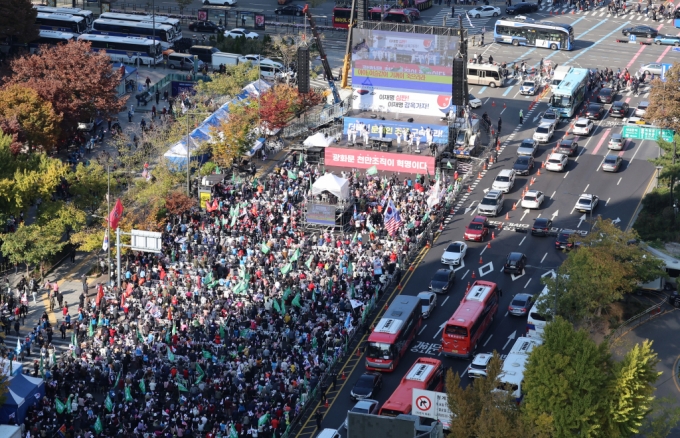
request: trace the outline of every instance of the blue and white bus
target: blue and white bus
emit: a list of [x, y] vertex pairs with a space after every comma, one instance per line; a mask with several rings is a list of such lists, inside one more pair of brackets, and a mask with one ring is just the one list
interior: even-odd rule
[[560, 114], [564, 118], [572, 117], [585, 98], [589, 77], [589, 70], [581, 68], [572, 68], [560, 83], [558, 87], [554, 90], [550, 100], [550, 106], [555, 112]]
[[36, 23], [40, 29], [46, 30], [50, 30], [80, 34], [87, 31], [87, 26], [85, 18], [68, 14], [58, 13], [47, 13], [37, 12]]
[[119, 37], [107, 35], [91, 34], [84, 34], [77, 39], [80, 41], [86, 41], [91, 43], [91, 50], [96, 52], [103, 51], [111, 58], [112, 62], [130, 63], [137, 65], [154, 65], [162, 63], [163, 57], [161, 43], [157, 41], [155, 42], [151, 39], [136, 37]]
[[551, 22], [541, 22], [520, 16], [496, 21], [494, 29], [494, 40], [497, 42], [511, 44], [515, 46], [531, 46], [547, 48], [554, 50], [572, 50], [574, 46], [574, 34], [573, 27], [567, 24]]
[[29, 43], [29, 48], [31, 53], [34, 53], [38, 50], [40, 46], [45, 45], [53, 46], [62, 43], [66, 44], [70, 41], [74, 41], [79, 35], [73, 33], [45, 30], [41, 29], [39, 32], [40, 34], [39, 38]]
[[139, 22], [118, 20], [106, 19], [98, 19], [93, 22], [93, 29], [91, 33], [98, 34], [125, 37], [134, 37], [151, 38], [155, 35], [156, 40], [161, 42], [164, 50], [172, 47], [175, 40], [174, 33], [172, 26], [156, 23], [155, 27], [150, 22]]
[[171, 18], [166, 16], [156, 15], [155, 16], [149, 15], [126, 14], [122, 13], [104, 12], [98, 17], [101, 19], [120, 20], [124, 21], [145, 22], [168, 25], [172, 26], [174, 31], [174, 41], [180, 40], [183, 36], [182, 34], [181, 23], [179, 19]]
[[85, 20], [88, 29], [92, 27], [92, 23], [94, 20], [94, 15], [92, 11], [78, 8], [66, 7], [54, 7], [38, 5], [34, 5], [34, 8], [39, 12], [52, 14], [55, 13], [59, 13], [66, 14], [83, 17]]

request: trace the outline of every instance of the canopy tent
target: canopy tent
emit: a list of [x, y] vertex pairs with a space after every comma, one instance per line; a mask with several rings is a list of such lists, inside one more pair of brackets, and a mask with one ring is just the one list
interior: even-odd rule
[[173, 165], [179, 169], [185, 168], [187, 161], [187, 148], [190, 152], [190, 159], [197, 162], [201, 165], [207, 161], [209, 157], [207, 154], [195, 155], [194, 154], [200, 144], [190, 136], [189, 138], [190, 146], [188, 149], [186, 139], [177, 143], [169, 150], [163, 156]]
[[341, 200], [348, 200], [350, 192], [349, 187], [349, 182], [348, 180], [329, 173], [326, 173], [315, 182], [312, 186], [312, 194], [316, 195], [326, 191], [331, 193]]
[[247, 85], [243, 88], [243, 91], [250, 95], [252, 95], [256, 97], [270, 89], [272, 87], [268, 83], [261, 79], [253, 82]]
[[333, 137], [328, 137], [322, 132], [318, 132], [304, 140], [303, 145], [310, 147], [326, 147], [330, 145], [333, 141]]
[[255, 153], [263, 147], [265, 140], [264, 138], [259, 138], [255, 143], [253, 147], [248, 151], [245, 152], [245, 155], [251, 157], [255, 155]]
[[0, 423], [8, 423], [12, 415], [18, 425], [23, 423], [28, 408], [39, 401], [45, 394], [45, 387], [43, 379], [30, 377], [22, 374], [18, 374], [9, 378], [8, 393], [7, 391], [5, 402], [0, 408]]

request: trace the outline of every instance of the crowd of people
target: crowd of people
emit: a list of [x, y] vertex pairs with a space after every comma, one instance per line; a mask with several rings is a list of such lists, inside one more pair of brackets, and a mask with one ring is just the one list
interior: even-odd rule
[[[342, 355], [353, 333], [368, 329], [362, 321], [371, 300], [382, 292], [420, 238], [430, 238], [428, 226], [442, 207], [432, 200], [445, 194], [429, 175], [405, 178], [370, 176], [357, 172], [347, 173], [352, 197], [345, 207], [351, 209], [349, 226], [344, 231], [306, 230], [303, 205], [312, 200], [311, 185], [323, 173], [318, 167], [289, 162], [259, 180], [236, 181], [232, 178], [211, 187], [212, 198], [203, 209], [196, 208], [169, 219], [162, 232], [163, 250], [161, 254], [135, 253], [123, 258], [122, 289], [98, 285], [95, 297], [81, 294], [77, 312], [67, 312], [60, 324], [63, 338], [71, 339], [72, 348], [61, 356], [43, 348], [31, 372], [46, 379], [46, 395], [29, 411], [23, 423], [30, 436], [54, 437], [57, 432], [73, 437], [103, 436], [168, 437], [280, 437], [299, 416], [314, 391], [323, 393], [336, 377], [331, 371], [332, 362]], [[52, 329], [45, 317], [36, 331], [40, 336]], [[399, 222], [386, 224], [385, 215], [394, 214], [397, 209]]]

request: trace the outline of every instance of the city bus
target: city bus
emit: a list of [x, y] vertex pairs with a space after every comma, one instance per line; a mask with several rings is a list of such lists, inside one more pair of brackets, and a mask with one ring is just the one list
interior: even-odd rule
[[571, 25], [553, 22], [542, 21], [540, 22], [532, 19], [516, 17], [501, 20], [497, 20], [494, 29], [494, 40], [499, 43], [511, 44], [515, 46], [533, 46], [547, 48], [554, 50], [572, 50], [574, 47], [574, 31]]
[[469, 359], [474, 353], [482, 337], [491, 324], [499, 307], [500, 292], [496, 283], [481, 280], [477, 280], [471, 287], [456, 310], [446, 323], [442, 333], [442, 352], [445, 356]]
[[[351, 15], [351, 4], [339, 5], [333, 8], [333, 27], [347, 29], [348, 27]], [[432, 7], [432, 0], [407, 0], [400, 2], [402, 6], [398, 6], [400, 11], [402, 7], [408, 7], [415, 8], [422, 11]], [[387, 15], [388, 10], [398, 10], [391, 8], [391, 5], [385, 5], [381, 11], [381, 7], [376, 7], [369, 9], [369, 19], [371, 20], [380, 21], [380, 13], [384, 13]], [[400, 14], [396, 14], [389, 17], [389, 20], [382, 20], [384, 21], [399, 22], [399, 23], [407, 21], [400, 21]], [[354, 18], [355, 24], [359, 14], [355, 8]], [[413, 18], [410, 14], [408, 19], [412, 20]]]
[[152, 23], [105, 19], [98, 19], [93, 22], [93, 31], [90, 33], [123, 37], [136, 37], [151, 38], [155, 34], [156, 40], [160, 41], [164, 50], [172, 47], [175, 40], [174, 31], [172, 26], [156, 23], [155, 28]]
[[38, 5], [34, 5], [34, 7], [38, 12], [51, 14], [56, 13], [68, 14], [70, 15], [83, 17], [85, 19], [85, 23], [88, 29], [90, 29], [94, 20], [94, 16], [92, 11], [78, 8], [66, 7], [54, 7]]
[[571, 117], [576, 113], [578, 108], [585, 99], [589, 78], [589, 70], [581, 68], [572, 68], [553, 92], [549, 103], [552, 110], [557, 113], [566, 118]]
[[374, 21], [392, 22], [412, 24], [414, 20], [413, 16], [408, 12], [402, 9], [397, 9], [387, 8], [382, 9], [382, 11], [380, 7], [374, 7], [369, 10], [369, 20]]
[[546, 285], [533, 305], [528, 314], [526, 336], [530, 338], [541, 339], [546, 325], [551, 315], [545, 316], [538, 311], [539, 303], [543, 303], [547, 299], [548, 293], [548, 288]]
[[139, 22], [147, 22], [172, 26], [174, 33], [174, 42], [183, 38], [181, 24], [180, 19], [171, 18], [166, 16], [156, 15], [155, 17], [151, 15], [146, 15], [128, 14], [120, 13], [104, 12], [98, 18], [105, 19]]
[[422, 309], [419, 299], [414, 296], [399, 295], [394, 300], [369, 336], [366, 351], [366, 369], [391, 372], [395, 370], [401, 358], [406, 352], [422, 323]]
[[542, 345], [542, 339], [519, 337], [515, 343], [504, 361], [499, 377], [499, 384], [495, 391], [510, 391], [516, 402], [519, 403], [523, 400], [524, 392], [522, 388], [523, 384], [525, 367], [531, 352], [537, 346]]
[[418, 389], [434, 391], [442, 391], [444, 383], [444, 368], [441, 361], [437, 359], [425, 357], [417, 359], [413, 365], [402, 379], [399, 385], [380, 409], [379, 415], [384, 416], [395, 417], [401, 414], [410, 415], [412, 410], [412, 395], [413, 389]]
[[77, 39], [81, 41], [86, 41], [91, 43], [91, 50], [95, 52], [104, 51], [113, 62], [130, 63], [137, 65], [145, 65], [149, 66], [163, 63], [163, 51], [160, 42], [155, 42], [151, 39], [136, 37], [119, 37], [107, 35], [91, 34], [84, 34]]
[[38, 12], [36, 18], [36, 23], [40, 29], [49, 30], [79, 34], [83, 33], [87, 31], [87, 27], [85, 18], [78, 16], [60, 13], [48, 13]]
[[41, 29], [39, 32], [40, 35], [38, 39], [32, 41], [28, 44], [31, 53], [35, 53], [41, 45], [47, 45], [52, 46], [61, 43], [67, 43], [76, 39], [78, 35], [73, 33], [45, 30]]

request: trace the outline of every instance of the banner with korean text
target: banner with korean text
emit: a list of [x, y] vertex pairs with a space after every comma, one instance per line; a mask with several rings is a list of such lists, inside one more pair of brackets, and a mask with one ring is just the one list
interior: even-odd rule
[[325, 167], [344, 167], [360, 169], [367, 169], [375, 165], [379, 171], [400, 172], [404, 173], [423, 174], [429, 172], [434, 174], [435, 168], [435, 161], [433, 156], [422, 156], [374, 151], [370, 151], [347, 149], [329, 147], [325, 149]]
[[405, 121], [383, 120], [378, 120], [365, 118], [343, 117], [343, 134], [348, 135], [349, 131], [354, 130], [363, 125], [368, 128], [370, 137], [378, 136], [382, 129], [385, 138], [392, 139], [396, 139], [398, 133], [401, 133], [401, 138], [404, 139], [407, 133], [412, 132], [422, 137], [422, 141], [426, 142], [426, 134], [428, 127], [431, 132], [434, 143], [448, 143], [448, 127], [444, 125], [427, 124], [413, 123]]

